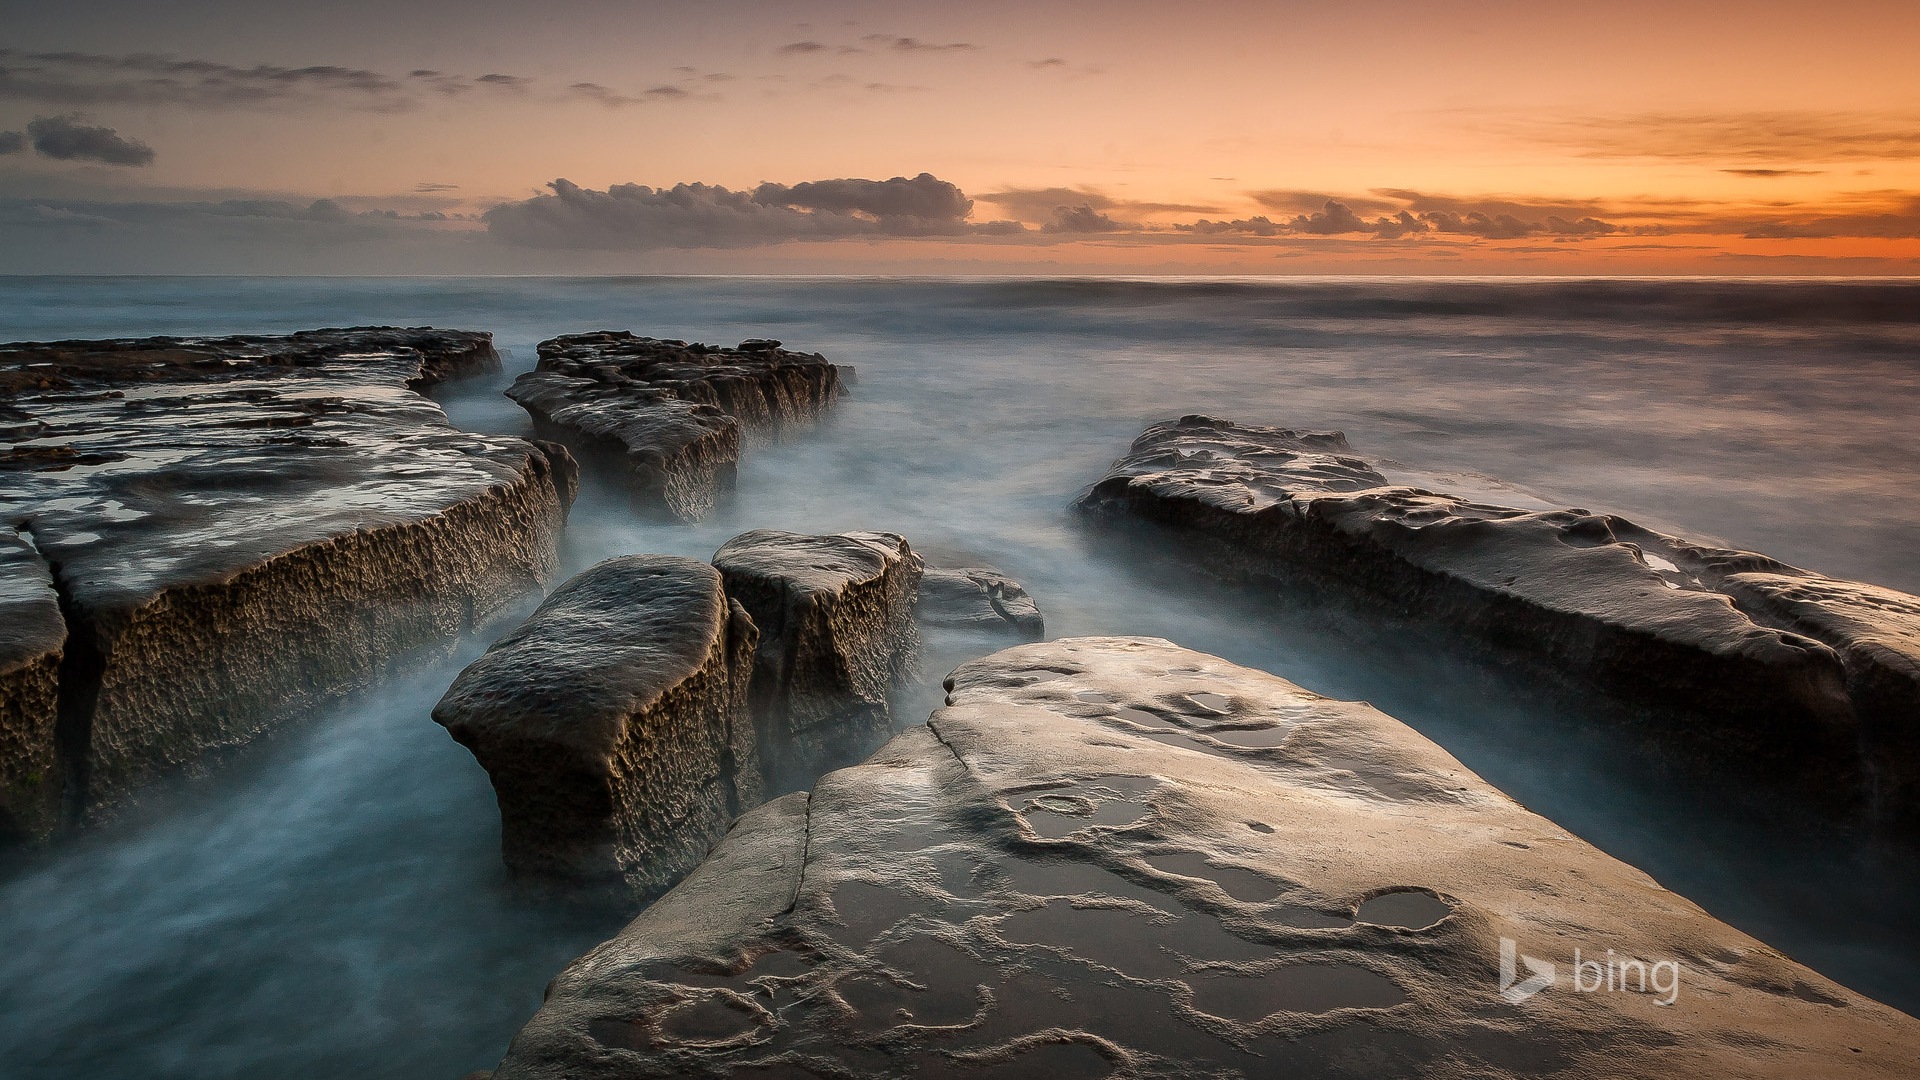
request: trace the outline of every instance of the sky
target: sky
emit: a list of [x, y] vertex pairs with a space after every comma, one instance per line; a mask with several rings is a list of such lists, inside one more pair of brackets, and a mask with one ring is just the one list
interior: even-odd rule
[[0, 273], [1920, 274], [1920, 3], [1713, 2], [1113, 3], [894, 2], [405, 0], [369, 2], [0, 0]]

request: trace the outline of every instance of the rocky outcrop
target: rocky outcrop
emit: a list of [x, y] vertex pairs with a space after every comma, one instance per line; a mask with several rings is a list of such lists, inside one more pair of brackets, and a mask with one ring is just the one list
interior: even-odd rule
[[756, 529], [728, 541], [712, 559], [725, 580], [727, 593], [750, 613], [761, 634], [751, 692], [769, 784], [776, 792], [816, 776], [824, 763], [854, 760], [878, 743], [892, 728], [887, 694], [910, 673], [920, 640], [912, 612], [922, 572], [922, 562], [902, 537], [892, 533], [856, 532], [815, 536]]
[[29, 541], [10, 530], [0, 530], [0, 843], [16, 843], [46, 836], [57, 825], [61, 790], [56, 742], [60, 665], [66, 632], [49, 569]]
[[922, 625], [1013, 634], [1031, 642], [1045, 637], [1044, 619], [1033, 599], [1020, 584], [992, 567], [928, 568], [924, 569], [916, 610]]
[[844, 391], [839, 369], [819, 355], [782, 350], [778, 341], [754, 339], [729, 348], [608, 331], [564, 336], [540, 343], [538, 369], [521, 376], [506, 393], [529, 411], [541, 436], [563, 442], [590, 463], [624, 482], [637, 511], [693, 522], [710, 513], [719, 494], [733, 487], [744, 432], [775, 433], [816, 419]]
[[703, 562], [671, 556], [637, 555], [605, 561], [557, 589], [528, 620], [461, 673], [433, 712], [434, 718], [476, 756], [493, 781], [501, 811], [503, 852], [509, 869], [523, 876], [583, 882], [621, 881], [639, 898], [654, 896], [698, 863], [741, 810], [761, 802], [760, 765], [746, 699], [758, 636], [750, 617], [726, 597], [719, 573]]
[[77, 817], [96, 817], [154, 774], [250, 739], [285, 718], [377, 678], [423, 644], [443, 644], [549, 580], [556, 566], [555, 543], [573, 486], [572, 462], [562, 448], [460, 432], [417, 389], [498, 364], [487, 334], [359, 327], [266, 337], [31, 343], [0, 346], [0, 514], [32, 541], [51, 568], [68, 634], [61, 673], [58, 745], [66, 804]]
[[1920, 751], [1920, 598], [1832, 579], [1751, 554], [1708, 547], [1586, 510], [1530, 510], [1480, 503], [1389, 480], [1382, 470], [1353, 456], [1342, 435], [1245, 426], [1200, 415], [1150, 427], [1076, 505], [1095, 519], [1155, 521], [1192, 543], [1209, 565], [1232, 576], [1302, 579], [1330, 584], [1591, 686], [1667, 711], [1661, 732], [1719, 760], [1736, 760], [1797, 782], [1821, 798], [1870, 801], [1885, 816], [1913, 816]]
[[1322, 699], [1280, 679], [1152, 639], [1102, 638], [1021, 646], [963, 666], [949, 678], [949, 704], [868, 760], [746, 815], [702, 866], [623, 931], [564, 971], [494, 1074], [495, 1080], [682, 1076], [1571, 1077], [1903, 1077], [1920, 1065], [1920, 1023], [1819, 977], [1513, 802], [1411, 729], [1364, 705]]

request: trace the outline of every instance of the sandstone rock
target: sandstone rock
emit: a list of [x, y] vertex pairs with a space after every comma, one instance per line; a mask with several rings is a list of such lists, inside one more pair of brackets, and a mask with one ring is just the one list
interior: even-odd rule
[[919, 640], [912, 613], [923, 566], [904, 538], [891, 533], [855, 532], [817, 536], [756, 529], [727, 541], [712, 560], [725, 579], [727, 593], [750, 613], [761, 634], [751, 692], [769, 784], [777, 791], [816, 775], [822, 762], [855, 760], [892, 730], [887, 693], [911, 671]]
[[1277, 678], [1151, 639], [1090, 638], [1016, 647], [961, 667], [949, 678], [950, 704], [858, 766], [747, 814], [700, 868], [620, 933], [564, 971], [493, 1075], [499, 1080], [667, 1077], [1016, 1076], [1235, 1077], [1906, 1077], [1920, 1066], [1920, 1023], [1799, 966], [1508, 799], [1411, 729], [1364, 705], [1322, 699]]
[[625, 483], [636, 509], [688, 522], [710, 513], [718, 494], [733, 487], [744, 431], [776, 432], [816, 419], [843, 392], [839, 369], [819, 355], [785, 351], [776, 340], [750, 339], [731, 349], [608, 331], [564, 336], [540, 343], [538, 369], [521, 376], [506, 393], [528, 410], [542, 436], [558, 440]]
[[1033, 599], [1019, 583], [990, 567], [939, 568], [927, 567], [921, 580], [917, 611], [922, 624], [932, 626], [1014, 633], [1029, 641], [1045, 638], [1044, 619]]
[[475, 755], [492, 779], [501, 809], [505, 861], [516, 874], [578, 881], [622, 881], [639, 898], [656, 894], [698, 863], [741, 810], [760, 802], [762, 777], [746, 698], [758, 635], [749, 616], [724, 595], [720, 574], [705, 563], [671, 556], [637, 555], [605, 561], [558, 588], [527, 621], [460, 674], [434, 711], [434, 718]]
[[62, 787], [56, 744], [60, 664], [66, 632], [49, 569], [31, 544], [12, 530], [0, 530], [0, 843], [16, 843], [45, 837], [57, 825]]
[[1661, 731], [1718, 758], [1733, 758], [1845, 802], [1871, 792], [1882, 814], [1914, 813], [1920, 690], [1920, 598], [1814, 575], [1752, 554], [1711, 548], [1585, 510], [1530, 510], [1480, 503], [1391, 482], [1381, 470], [1355, 457], [1341, 435], [1246, 426], [1201, 415], [1150, 427], [1076, 505], [1099, 520], [1134, 519], [1164, 524], [1194, 544], [1206, 563], [1232, 576], [1306, 579], [1329, 583], [1575, 679], [1680, 714]]
[[573, 470], [563, 449], [459, 432], [417, 389], [498, 363], [487, 334], [359, 327], [266, 337], [31, 343], [0, 346], [0, 509], [51, 564], [69, 625], [62, 685], [63, 771], [70, 807], [90, 817], [126, 797], [149, 775], [249, 739], [288, 716], [375, 679], [420, 645], [442, 644], [550, 579]]

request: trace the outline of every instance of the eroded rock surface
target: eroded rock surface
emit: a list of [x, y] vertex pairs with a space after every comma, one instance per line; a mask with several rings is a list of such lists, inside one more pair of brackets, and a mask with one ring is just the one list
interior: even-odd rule
[[25, 343], [0, 346], [0, 512], [51, 564], [68, 630], [61, 691], [61, 769], [69, 810], [89, 816], [122, 799], [150, 774], [247, 740], [283, 718], [377, 677], [420, 645], [445, 641], [549, 580], [574, 473], [564, 449], [458, 431], [418, 389], [499, 363], [487, 335], [426, 329], [358, 328], [286, 336]]
[[1623, 696], [1687, 714], [1665, 732], [1715, 754], [1793, 777], [1815, 791], [1845, 802], [1866, 798], [1885, 816], [1913, 816], [1920, 780], [1920, 598], [1829, 578], [1752, 554], [1708, 547], [1586, 510], [1540, 510], [1491, 505], [1397, 483], [1353, 454], [1341, 434], [1245, 426], [1201, 415], [1150, 427], [1076, 505], [1095, 518], [1146, 520], [1170, 527], [1195, 543], [1208, 564], [1235, 576], [1305, 577], [1334, 583], [1416, 619], [1429, 621]]
[[733, 487], [744, 433], [758, 430], [771, 434], [814, 420], [843, 392], [839, 369], [819, 355], [782, 350], [778, 341], [755, 339], [730, 348], [607, 331], [558, 337], [540, 344], [538, 369], [521, 376], [506, 393], [529, 411], [540, 434], [567, 444], [590, 463], [623, 480], [637, 509], [681, 520], [696, 521], [711, 511], [719, 494]]
[[887, 693], [911, 672], [920, 639], [912, 614], [922, 572], [921, 561], [902, 536], [878, 532], [808, 535], [756, 529], [732, 539], [715, 554], [713, 562], [725, 578], [727, 594], [746, 608], [761, 632], [751, 692], [768, 779], [776, 791], [817, 774], [821, 762], [855, 760], [892, 730]]
[[[1819, 977], [1516, 804], [1409, 728], [1364, 705], [1322, 699], [1282, 680], [1154, 639], [1094, 638], [1017, 647], [963, 666], [951, 675], [949, 704], [867, 761], [747, 814], [699, 869], [626, 928], [563, 972], [494, 1075], [496, 1080], [620, 1077], [1276, 1076], [1427, 1077], [1909, 1077], [1920, 1064], [1920, 1023]], [[1574, 988], [1573, 953], [1672, 964], [1618, 989]]]
[[671, 556], [637, 555], [605, 561], [558, 588], [527, 621], [460, 674], [434, 711], [434, 718], [475, 755], [491, 777], [501, 810], [505, 861], [516, 874], [585, 882], [621, 880], [636, 897], [656, 895], [698, 863], [741, 810], [761, 801], [761, 775], [747, 699], [758, 635], [749, 616], [725, 596], [719, 572], [703, 562]]
[[1007, 633], [1032, 641], [1045, 637], [1044, 619], [1035, 601], [1020, 584], [992, 567], [925, 568], [921, 582], [917, 611], [923, 625]]
[[62, 788], [55, 742], [59, 692], [59, 669], [66, 632], [50, 571], [30, 542], [13, 531], [0, 528], [0, 842], [17, 842], [46, 836], [57, 823]]

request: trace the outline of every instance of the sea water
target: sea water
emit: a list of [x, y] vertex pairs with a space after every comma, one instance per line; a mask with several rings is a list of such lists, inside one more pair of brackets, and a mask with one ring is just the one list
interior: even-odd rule
[[[750, 446], [736, 493], [709, 522], [682, 527], [638, 523], [614, 494], [588, 487], [563, 545], [569, 572], [630, 551], [706, 556], [746, 528], [894, 530], [938, 558], [992, 563], [1024, 583], [1045, 611], [1049, 635], [1150, 634], [1273, 672], [1329, 695], [1367, 700], [1420, 730], [1513, 797], [1798, 960], [1895, 1007], [1920, 1011], [1920, 863], [1912, 847], [1823, 825], [1764, 793], [1678, 766], [1619, 729], [1608, 714], [1359, 615], [1267, 590], [1238, 590], [1185, 570], [1161, 550], [1080, 527], [1067, 505], [1148, 422], [1197, 411], [1255, 423], [1345, 431], [1358, 454], [1452, 476], [1478, 492], [1623, 514], [1654, 527], [1753, 549], [1827, 573], [1920, 591], [1920, 284], [1889, 281], [1291, 279], [1196, 280], [0, 278], [0, 340], [282, 331], [330, 325], [428, 325], [493, 331], [508, 370], [439, 392], [452, 420], [475, 430], [525, 432], [525, 414], [498, 393], [553, 334], [603, 328], [718, 343], [768, 336], [856, 367], [859, 382], [826, 422], [777, 444]], [[0, 1072], [19, 1077], [449, 1077], [492, 1065], [565, 962], [617, 930], [627, 913], [514, 891], [499, 864], [497, 815], [485, 774], [427, 715], [482, 635], [448, 660], [432, 662], [158, 795], [130, 819], [0, 867]], [[936, 634], [920, 682], [901, 693], [901, 723], [923, 721], [947, 667], [993, 646], [969, 635]]]

